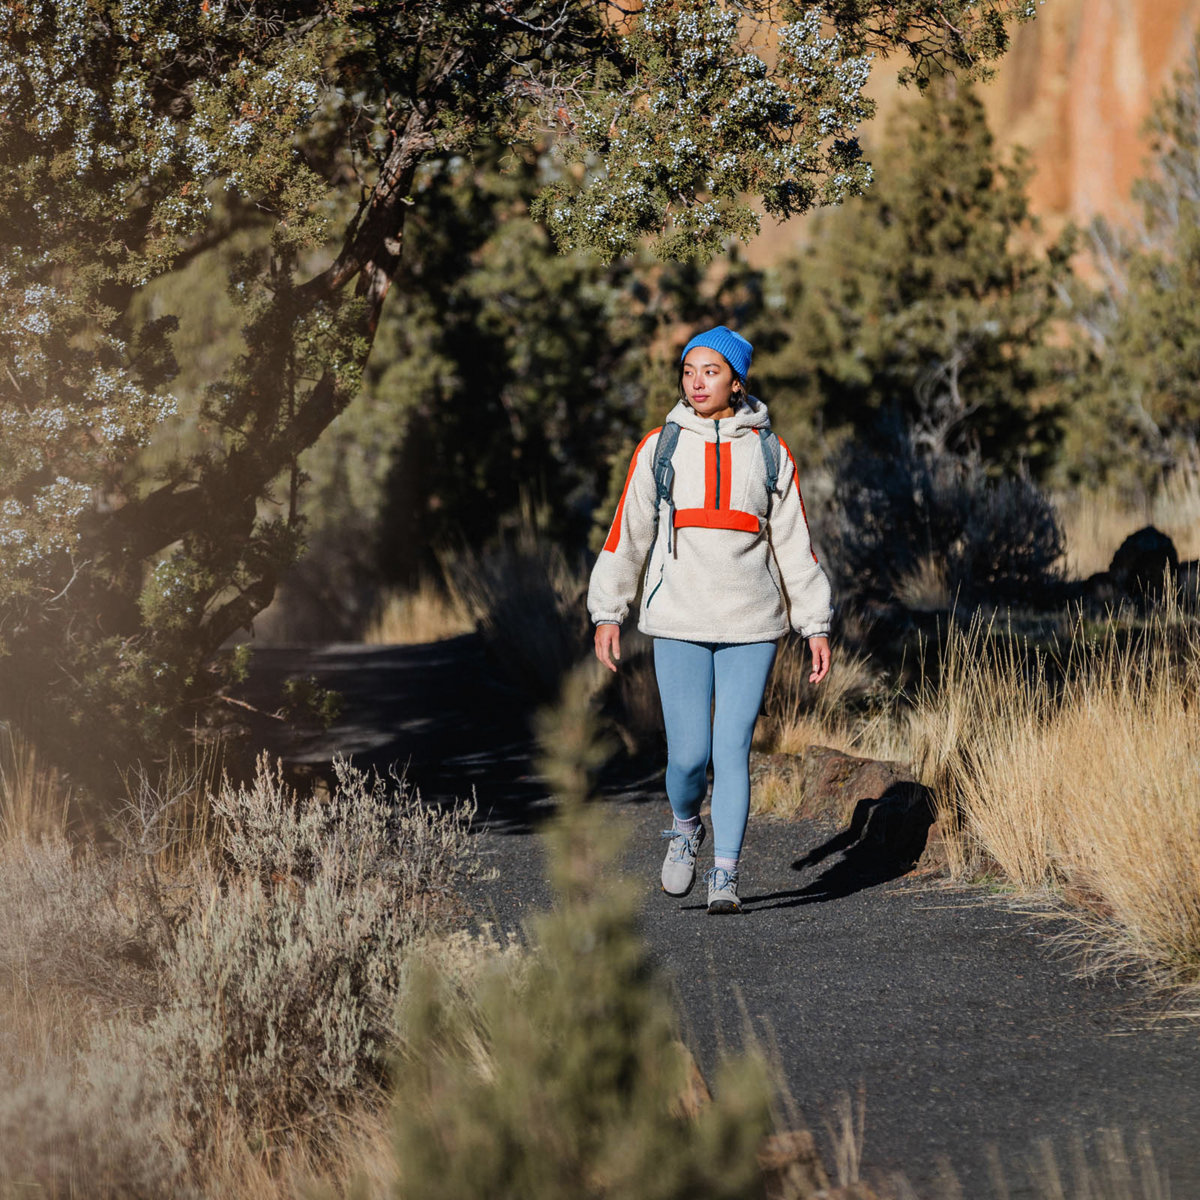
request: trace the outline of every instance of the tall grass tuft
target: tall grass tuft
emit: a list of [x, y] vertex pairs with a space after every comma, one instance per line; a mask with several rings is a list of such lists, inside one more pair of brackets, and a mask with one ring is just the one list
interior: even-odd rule
[[861, 654], [835, 652], [829, 674], [819, 685], [810, 684], [811, 658], [805, 640], [793, 635], [781, 643], [764, 699], [765, 716], [759, 723], [756, 740], [763, 747], [779, 753], [798, 754], [814, 743], [849, 751], [857, 740], [857, 724], [851, 709], [871, 692], [876, 683], [876, 675], [868, 658]]
[[474, 618], [491, 654], [514, 681], [541, 702], [555, 700], [566, 674], [586, 651], [588, 638], [584, 601], [586, 578], [581, 564], [573, 564], [560, 547], [539, 531], [532, 517], [501, 543], [480, 553], [463, 551], [447, 568], [453, 592], [463, 608]]
[[0, 721], [0, 842], [23, 837], [35, 840], [47, 835], [63, 835], [66, 831], [70, 806], [70, 792], [55, 768], [40, 764], [35, 746], [8, 723]]
[[391, 590], [383, 594], [372, 613], [363, 636], [364, 643], [373, 645], [424, 644], [443, 640], [471, 632], [475, 622], [456, 596], [430, 577], [422, 576], [415, 587], [404, 591]]
[[952, 870], [959, 876], [990, 870], [1022, 891], [1061, 898], [1097, 963], [1137, 965], [1162, 982], [1200, 987], [1200, 726], [1194, 716], [1200, 693], [1200, 626], [1172, 602], [1143, 626], [1113, 619], [1096, 629], [1079, 622], [1058, 654], [1037, 653], [979, 619], [950, 631], [944, 651], [942, 679], [919, 699], [914, 721], [925, 780], [933, 788], [951, 836]]
[[552, 781], [561, 807], [546, 838], [549, 866], [557, 897], [555, 907], [534, 925], [535, 948], [520, 975], [498, 968], [466, 995], [432, 967], [415, 982], [403, 1012], [405, 1043], [397, 1069], [396, 1141], [401, 1193], [408, 1200], [436, 1197], [542, 1200], [600, 1197], [652, 1200], [701, 1195], [714, 1198], [762, 1196], [755, 1152], [770, 1120], [764, 1063], [751, 1056], [726, 1064], [712, 1101], [694, 1117], [685, 1116], [679, 1102], [687, 1079], [686, 1058], [680, 1049], [669, 991], [652, 966], [636, 929], [638, 891], [613, 870], [620, 842], [602, 807], [587, 802], [588, 778], [603, 756], [590, 711], [596, 679], [590, 667], [570, 673], [559, 707], [542, 718], [543, 772]]

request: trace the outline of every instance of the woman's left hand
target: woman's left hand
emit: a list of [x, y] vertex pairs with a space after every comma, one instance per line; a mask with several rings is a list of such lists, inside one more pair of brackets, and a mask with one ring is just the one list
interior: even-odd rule
[[828, 674], [831, 661], [831, 652], [828, 638], [824, 636], [815, 636], [808, 639], [808, 644], [812, 655], [813, 669], [809, 677], [809, 682], [816, 684], [820, 683]]

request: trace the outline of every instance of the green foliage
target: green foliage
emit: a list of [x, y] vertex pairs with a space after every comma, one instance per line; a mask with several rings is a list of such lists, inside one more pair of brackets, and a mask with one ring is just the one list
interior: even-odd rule
[[1077, 314], [1086, 333], [1072, 395], [1072, 414], [1064, 454], [1064, 474], [1073, 481], [1105, 482], [1145, 489], [1195, 456], [1200, 443], [1200, 344], [1194, 317], [1200, 294], [1200, 40], [1149, 117], [1150, 171], [1134, 185], [1134, 198], [1141, 202], [1144, 220], [1133, 237], [1098, 221], [1091, 228], [1091, 246], [1104, 283], [1098, 290], [1076, 289]]
[[445, 164], [424, 186], [435, 222], [421, 216], [409, 264], [417, 285], [396, 299], [381, 332], [395, 352], [370, 370], [362, 403], [392, 420], [390, 463], [381, 514], [380, 559], [386, 575], [403, 580], [432, 565], [435, 552], [458, 542], [477, 547], [515, 518], [524, 497], [547, 497], [553, 535], [578, 545], [603, 485], [607, 458], [639, 419], [645, 349], [657, 326], [632, 263], [603, 266], [585, 254], [558, 255], [544, 230], [527, 220], [527, 206], [544, 174], [533, 155], [499, 157], [499, 148], [481, 148], [473, 164]]
[[711, 258], [730, 234], [746, 239], [758, 232], [759, 218], [745, 195], [759, 195], [768, 214], [781, 218], [861, 192], [870, 181], [870, 167], [862, 162], [854, 134], [858, 124], [873, 113], [874, 103], [861, 95], [870, 71], [870, 55], [849, 55], [839, 33], [823, 37], [823, 12], [814, 7], [775, 27], [772, 64], [758, 54], [739, 10], [694, 0], [646, 0], [626, 40], [626, 70], [600, 76], [610, 85], [576, 111], [565, 105], [557, 115], [574, 135], [564, 143], [568, 162], [586, 166], [590, 154], [602, 154], [606, 170], [577, 196], [568, 181], [549, 186], [535, 207], [535, 215], [543, 219], [562, 245], [585, 245], [605, 258], [632, 252], [642, 237], [655, 234], [659, 251], [668, 258]]
[[341, 712], [342, 698], [338, 692], [320, 686], [314, 675], [289, 678], [283, 688], [289, 719], [301, 723], [315, 719], [326, 730], [336, 721]]
[[988, 463], [1046, 465], [1055, 445], [1055, 411], [1038, 392], [1052, 378], [1044, 344], [1056, 311], [1054, 284], [1063, 267], [1063, 247], [1043, 257], [1025, 248], [1034, 229], [1025, 192], [1028, 171], [1019, 157], [1012, 165], [999, 163], [981, 102], [970, 89], [942, 79], [902, 113], [881, 156], [880, 179], [864, 199], [850, 203], [823, 223], [811, 250], [782, 268], [776, 294], [748, 334], [763, 350], [756, 357], [756, 384], [778, 406], [785, 435], [806, 425], [882, 441], [899, 422], [924, 454], [981, 458]]
[[532, 960], [518, 977], [497, 970], [465, 995], [433, 970], [415, 981], [402, 1013], [405, 1043], [396, 1070], [396, 1152], [404, 1197], [520, 1197], [524, 1200], [609, 1198], [757, 1197], [763, 1193], [755, 1155], [769, 1124], [769, 1091], [762, 1062], [750, 1056], [727, 1064], [715, 1088], [715, 1099], [693, 1120], [678, 1105], [686, 1078], [668, 989], [654, 970], [636, 930], [638, 892], [612, 870], [619, 849], [602, 808], [585, 803], [588, 776], [603, 756], [589, 711], [596, 680], [588, 668], [569, 676], [560, 707], [544, 716], [540, 734], [560, 809], [547, 836], [549, 865], [557, 896], [556, 908], [537, 922]]

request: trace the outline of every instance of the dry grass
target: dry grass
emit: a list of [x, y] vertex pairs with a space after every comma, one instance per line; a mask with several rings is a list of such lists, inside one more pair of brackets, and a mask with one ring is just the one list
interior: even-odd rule
[[854, 753], [862, 731], [870, 724], [869, 720], [855, 716], [851, 710], [855, 703], [869, 696], [877, 686], [877, 674], [866, 655], [834, 652], [830, 671], [826, 679], [816, 686], [808, 680], [812, 667], [807, 642], [794, 636], [781, 644], [764, 699], [765, 714], [756, 730], [756, 747], [778, 753], [801, 753], [808, 745], [819, 744]]
[[960, 831], [950, 842], [952, 872], [961, 877], [989, 870], [1023, 892], [1053, 896], [1063, 901], [1095, 963], [1135, 964], [1161, 983], [1200, 986], [1200, 727], [1194, 712], [1200, 689], [1200, 628], [1172, 605], [1140, 629], [1112, 622], [1100, 630], [1077, 628], [1057, 663], [1038, 656], [979, 620], [948, 635], [940, 687], [927, 689], [917, 706], [914, 725], [924, 780], [933, 788], [946, 819]]
[[910, 611], [945, 611], [951, 607], [951, 598], [945, 563], [935, 556], [922, 556], [910, 572], [900, 577], [896, 582], [893, 590], [896, 599]]
[[1066, 534], [1068, 576], [1082, 578], [1107, 569], [1115, 551], [1128, 535], [1150, 523], [1171, 537], [1182, 560], [1200, 558], [1200, 459], [1196, 459], [1177, 470], [1155, 494], [1136, 502], [1113, 491], [1083, 491], [1061, 498], [1057, 504]]
[[36, 748], [9, 725], [0, 723], [0, 842], [23, 837], [35, 840], [47, 835], [62, 835], [66, 830], [70, 805], [70, 793], [56, 770], [39, 765]]
[[587, 578], [582, 563], [570, 560], [563, 550], [539, 529], [535, 515], [531, 511], [514, 532], [501, 542], [480, 553], [462, 551], [447, 567], [448, 579], [461, 607], [472, 615], [490, 653], [513, 682], [539, 701], [554, 702], [567, 672], [589, 652], [590, 632], [585, 609]]
[[248, 788], [224, 783], [197, 811], [214, 759], [202, 753], [188, 766], [175, 761], [161, 778], [139, 770], [127, 775], [128, 799], [107, 849], [56, 828], [35, 816], [66, 808], [27, 753], [5, 775], [6, 822], [0, 829], [0, 1157], [0, 1194], [76, 1195], [80, 1179], [93, 1197], [294, 1196], [321, 1187], [333, 1195], [394, 1195], [394, 1158], [383, 1083], [397, 1034], [393, 1016], [410, 957], [435, 952], [465, 978], [476, 960], [502, 958], [510, 951], [487, 939], [446, 935], [446, 915], [456, 904], [450, 877], [472, 868], [472, 848], [465, 835], [470, 809], [426, 810], [402, 780], [374, 781], [339, 762], [335, 789], [318, 797], [295, 796], [268, 764]]
[[364, 643], [374, 645], [425, 644], [440, 641], [470, 632], [475, 628], [474, 620], [458, 599], [430, 577], [422, 577], [416, 587], [407, 591], [388, 591], [382, 598], [363, 635]]

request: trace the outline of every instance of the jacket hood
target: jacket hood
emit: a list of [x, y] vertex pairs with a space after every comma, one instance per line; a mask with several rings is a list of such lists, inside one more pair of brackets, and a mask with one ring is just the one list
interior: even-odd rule
[[[722, 440], [742, 436], [756, 430], [770, 428], [770, 422], [766, 404], [751, 396], [747, 403], [740, 406], [732, 417], [720, 419], [720, 436]], [[710, 441], [717, 441], [717, 430], [713, 419], [701, 417], [682, 401], [678, 401], [665, 419]]]

